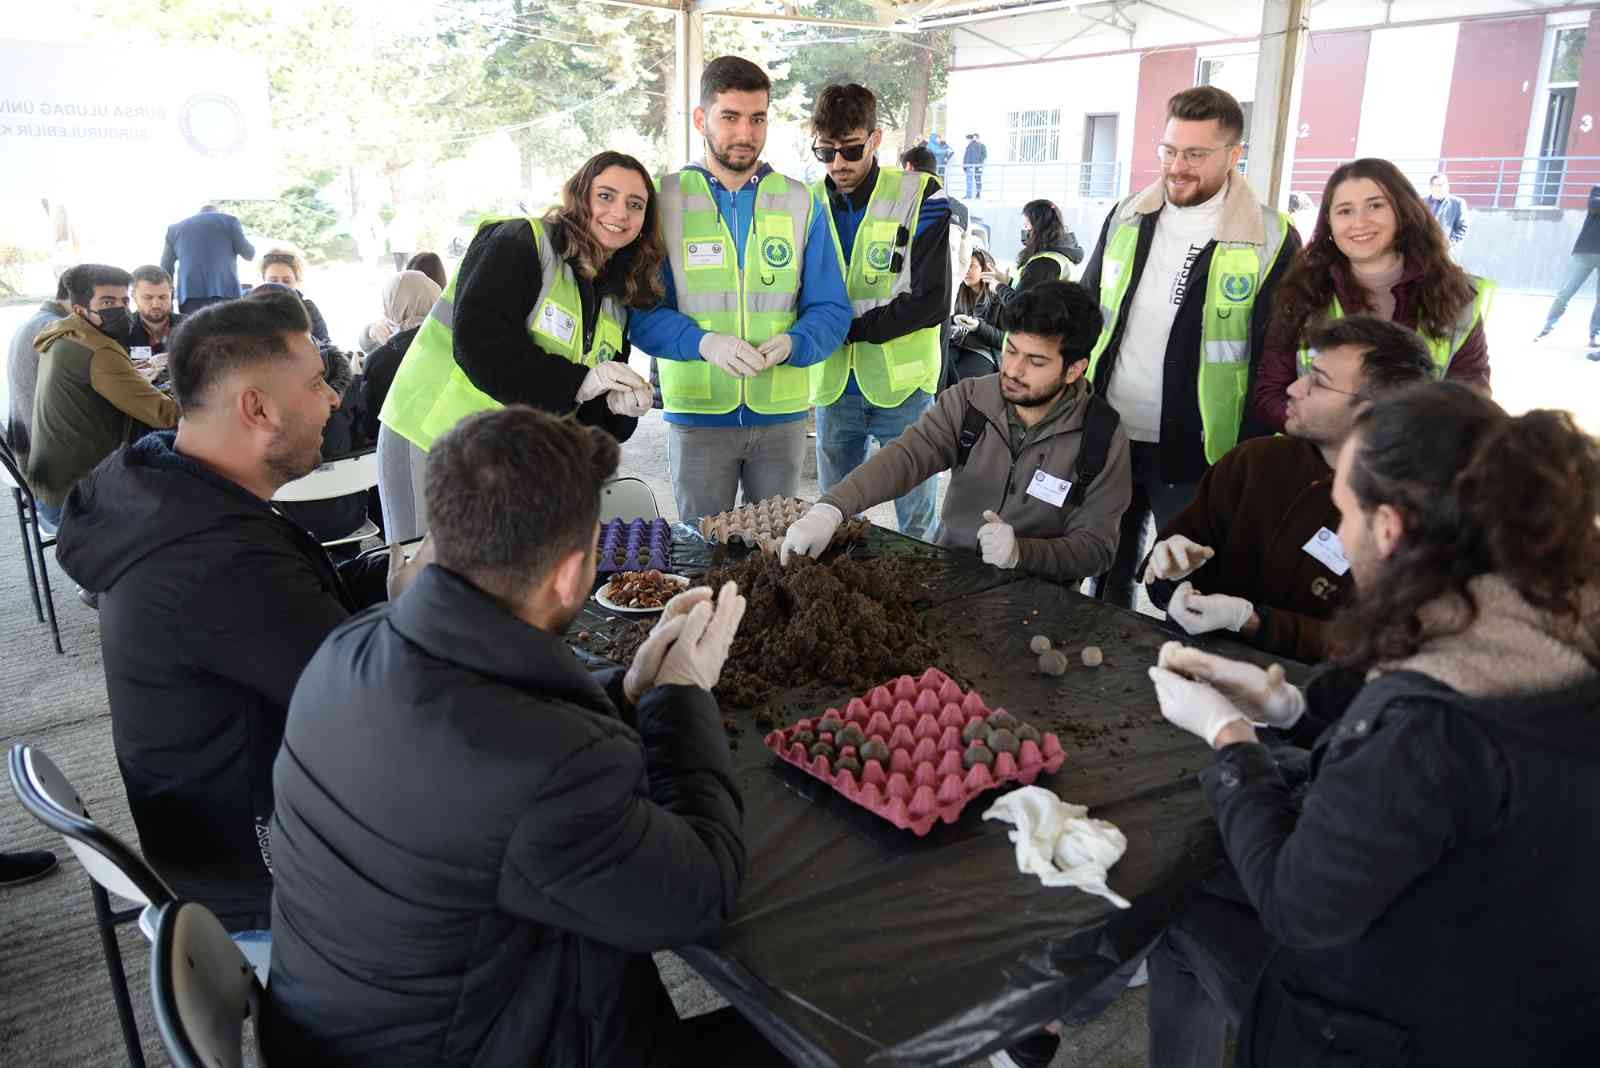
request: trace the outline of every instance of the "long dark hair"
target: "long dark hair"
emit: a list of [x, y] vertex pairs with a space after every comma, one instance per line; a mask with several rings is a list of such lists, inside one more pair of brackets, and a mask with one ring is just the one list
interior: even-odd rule
[[[1474, 288], [1468, 274], [1450, 258], [1444, 235], [1422, 199], [1395, 165], [1384, 159], [1362, 158], [1342, 165], [1332, 173], [1324, 188], [1312, 237], [1290, 266], [1276, 294], [1272, 327], [1275, 342], [1285, 347], [1299, 347], [1307, 325], [1325, 317], [1335, 293], [1332, 272], [1336, 266], [1352, 281], [1348, 259], [1335, 245], [1329, 219], [1335, 189], [1348, 179], [1371, 179], [1383, 189], [1393, 207], [1397, 223], [1393, 246], [1404, 258], [1408, 270], [1420, 268], [1417, 327], [1421, 332], [1436, 337], [1448, 336], [1461, 313], [1474, 300]], [[1351, 299], [1343, 310], [1347, 315], [1373, 311], [1364, 291], [1357, 285], [1350, 285]]]
[[1025, 243], [1018, 260], [1022, 265], [1035, 255], [1055, 245], [1064, 243], [1066, 228], [1059, 211], [1054, 203], [1048, 200], [1036, 199], [1025, 204], [1022, 210], [1031, 230], [1030, 239]]
[[1585, 588], [1600, 572], [1600, 442], [1580, 431], [1567, 411], [1538, 410], [1513, 418], [1485, 396], [1465, 386], [1449, 382], [1419, 385], [1379, 400], [1358, 414], [1351, 433], [1355, 444], [1347, 481], [1365, 514], [1385, 503], [1400, 513], [1405, 529], [1399, 546], [1335, 620], [1334, 641], [1340, 662], [1362, 670], [1412, 656], [1430, 639], [1467, 629], [1479, 610], [1467, 584], [1475, 577], [1493, 573], [1508, 581], [1533, 607], [1600, 629], [1600, 620], [1582, 618]]
[[588, 201], [593, 182], [609, 167], [619, 166], [637, 173], [644, 182], [647, 200], [644, 220], [638, 238], [611, 256], [616, 268], [624, 272], [624, 303], [635, 309], [646, 309], [657, 305], [665, 294], [661, 278], [661, 264], [666, 260], [666, 249], [660, 232], [658, 195], [649, 173], [637, 159], [627, 154], [608, 150], [592, 156], [563, 186], [561, 207], [550, 209], [543, 218], [547, 225], [561, 228], [567, 253], [584, 277], [594, 280], [608, 262], [606, 253], [590, 232], [591, 214]]
[[[966, 283], [964, 274], [957, 294], [956, 307], [960, 314], [970, 314], [985, 297], [985, 284], [981, 279], [977, 287], [970, 286]], [[992, 272], [996, 270], [996, 264], [994, 258], [987, 250], [975, 247], [972, 251], [972, 258], [978, 260], [981, 272]]]

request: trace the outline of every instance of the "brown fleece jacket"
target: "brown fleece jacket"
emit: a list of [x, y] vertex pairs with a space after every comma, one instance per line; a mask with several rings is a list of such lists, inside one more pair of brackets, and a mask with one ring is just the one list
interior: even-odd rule
[[[1332, 472], [1317, 446], [1300, 439], [1283, 436], [1250, 440], [1229, 451], [1203, 476], [1193, 502], [1159, 533], [1160, 539], [1180, 534], [1217, 554], [1188, 578], [1198, 592], [1243, 597], [1256, 606], [1263, 622], [1252, 642], [1264, 650], [1311, 663], [1326, 658], [1325, 624], [1354, 583], [1349, 572], [1339, 577], [1302, 548], [1322, 527], [1336, 531], [1340, 516], [1331, 499]], [[1152, 583], [1151, 597], [1163, 606], [1175, 583]]]

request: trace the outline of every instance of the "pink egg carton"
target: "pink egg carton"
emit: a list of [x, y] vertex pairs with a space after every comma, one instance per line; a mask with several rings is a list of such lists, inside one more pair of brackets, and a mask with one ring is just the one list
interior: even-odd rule
[[918, 678], [905, 675], [877, 687], [839, 709], [830, 707], [821, 715], [767, 735], [763, 743], [782, 759], [833, 786], [839, 793], [903, 829], [925, 836], [938, 819], [951, 824], [975, 796], [1006, 783], [1032, 784], [1041, 772], [1057, 772], [1066, 756], [1055, 734], [1040, 732], [1001, 709], [989, 709], [976, 691], [966, 691], [938, 669], [930, 667]]

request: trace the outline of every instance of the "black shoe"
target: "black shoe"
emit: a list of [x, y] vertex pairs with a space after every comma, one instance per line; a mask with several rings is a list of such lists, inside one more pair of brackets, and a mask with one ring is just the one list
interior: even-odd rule
[[0, 853], [0, 888], [18, 886], [44, 878], [57, 868], [58, 862], [54, 854], [46, 851], [29, 851], [17, 853]]
[[76, 592], [80, 600], [91, 609], [98, 610], [98, 594], [80, 587]]
[[1535, 337], [1534, 340], [1537, 341], [1542, 339], [1550, 334], [1553, 326], [1546, 324]]
[[991, 1068], [1047, 1068], [1055, 1058], [1062, 1040], [1056, 1035], [1044, 1032], [1029, 1037], [1003, 1051], [989, 1055], [988, 1062]]

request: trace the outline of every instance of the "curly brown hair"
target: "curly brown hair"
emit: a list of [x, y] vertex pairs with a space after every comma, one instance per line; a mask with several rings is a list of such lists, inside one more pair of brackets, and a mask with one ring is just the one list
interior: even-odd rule
[[[665, 297], [660, 268], [667, 258], [659, 222], [659, 196], [649, 173], [635, 157], [608, 149], [593, 156], [563, 185], [561, 206], [550, 209], [543, 218], [547, 226], [560, 229], [567, 254], [585, 278], [592, 280], [608, 267], [621, 272], [624, 280], [624, 303], [631, 308], [642, 310], [656, 306]], [[609, 256], [590, 231], [592, 216], [589, 206], [589, 195], [595, 181], [601, 173], [614, 165], [636, 172], [642, 178], [647, 192], [645, 217], [638, 237], [626, 247]]]
[[[1346, 180], [1366, 178], [1376, 182], [1388, 196], [1397, 220], [1394, 247], [1404, 258], [1408, 268], [1421, 267], [1417, 329], [1427, 336], [1448, 337], [1459, 315], [1474, 300], [1475, 289], [1467, 273], [1450, 258], [1444, 236], [1421, 197], [1395, 165], [1384, 159], [1363, 158], [1339, 166], [1328, 179], [1319, 203], [1313, 235], [1289, 267], [1276, 293], [1271, 331], [1285, 348], [1302, 345], [1306, 327], [1326, 316], [1335, 290], [1331, 271], [1336, 267], [1350, 279], [1349, 259], [1339, 250], [1332, 236], [1329, 218], [1336, 188]], [[1349, 315], [1373, 310], [1359, 286], [1350, 285], [1353, 296], [1343, 311]]]
[[1511, 584], [1530, 605], [1598, 631], [1600, 620], [1582, 618], [1585, 590], [1600, 572], [1600, 442], [1579, 430], [1568, 411], [1536, 410], [1514, 418], [1474, 389], [1447, 382], [1418, 385], [1373, 403], [1356, 417], [1346, 479], [1365, 514], [1387, 503], [1403, 517], [1403, 536], [1395, 551], [1335, 619], [1333, 636], [1338, 662], [1361, 670], [1410, 657], [1428, 640], [1469, 628], [1479, 609], [1467, 583], [1479, 575], [1496, 574]]

